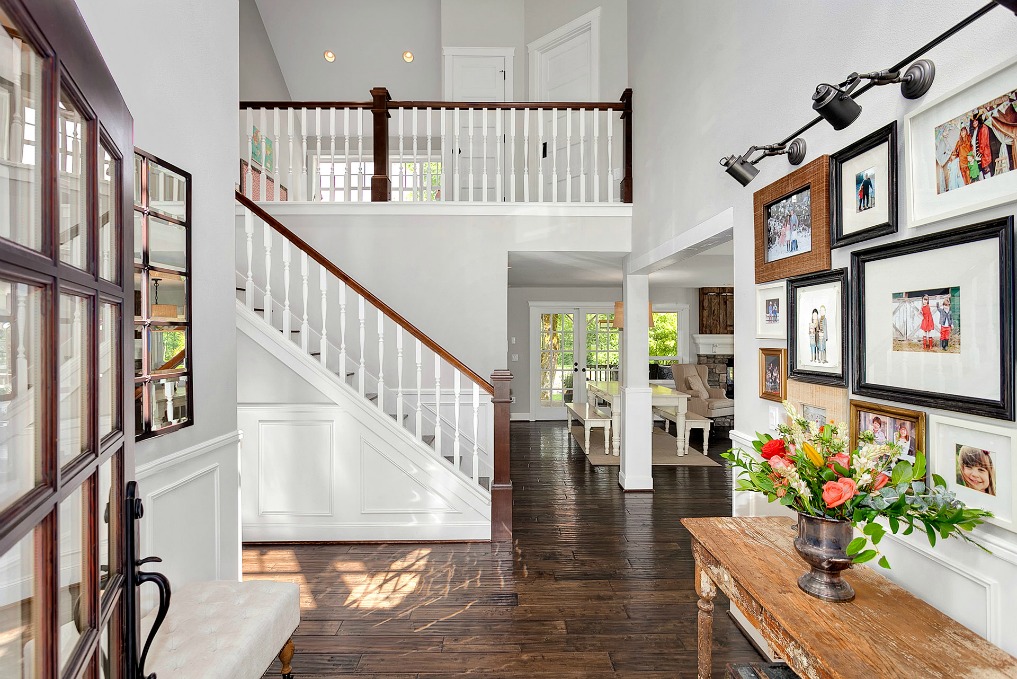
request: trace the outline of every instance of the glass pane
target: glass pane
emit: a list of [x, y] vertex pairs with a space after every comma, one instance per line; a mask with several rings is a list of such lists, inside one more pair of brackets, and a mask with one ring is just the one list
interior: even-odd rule
[[153, 271], [149, 273], [150, 285], [149, 297], [151, 318], [155, 318], [180, 321], [186, 321], [186, 277], [170, 273]]
[[38, 287], [0, 280], [0, 316], [3, 328], [0, 332], [0, 448], [0, 509], [4, 509], [39, 483], [41, 473], [42, 425], [35, 419], [42, 414], [41, 396], [40, 359], [42, 336], [42, 291]]
[[100, 581], [99, 586], [100, 593], [105, 592], [109, 578], [117, 572], [117, 558], [116, 554], [117, 540], [117, 522], [119, 517], [117, 497], [114, 490], [120, 484], [114, 485], [114, 476], [116, 467], [114, 463], [120, 453], [117, 453], [99, 467], [98, 480], [99, 488], [97, 520], [98, 537], [99, 541], [98, 548]]
[[165, 371], [178, 371], [187, 369], [186, 354], [186, 328], [177, 326], [153, 326], [149, 338], [150, 362], [150, 370], [154, 373]]
[[119, 679], [120, 675], [120, 669], [117, 661], [118, 657], [117, 652], [111, 652], [111, 649], [116, 647], [116, 643], [115, 630], [119, 629], [120, 621], [120, 606], [118, 605], [114, 612], [106, 629], [100, 636], [100, 679]]
[[38, 251], [42, 241], [41, 202], [42, 179], [37, 150], [39, 141], [37, 107], [43, 95], [42, 84], [42, 61], [30, 46], [17, 37], [23, 34], [0, 8], [0, 22], [6, 30], [0, 31], [0, 53], [6, 56], [0, 60], [0, 157], [3, 167], [0, 177], [0, 236]]
[[159, 380], [154, 380], [151, 386], [153, 403], [153, 431], [172, 425], [186, 421], [189, 416], [187, 410], [187, 375]]
[[144, 352], [144, 325], [135, 325], [134, 346], [134, 367], [135, 377], [140, 377], [144, 375], [144, 364], [143, 360]]
[[99, 219], [99, 273], [102, 278], [118, 283], [120, 267], [117, 237], [119, 226], [119, 208], [117, 201], [119, 175], [117, 169], [118, 163], [113, 154], [108, 151], [104, 144], [99, 145], [98, 183]]
[[134, 315], [137, 322], [147, 317], [144, 307], [143, 300], [144, 293], [143, 274], [141, 270], [135, 269], [134, 274]]
[[149, 192], [149, 208], [183, 221], [187, 220], [186, 207], [186, 181], [182, 176], [149, 160], [148, 188]]
[[121, 378], [118, 357], [120, 318], [119, 307], [113, 304], [103, 303], [100, 308], [99, 349], [99, 434], [100, 440], [111, 433], [120, 429], [118, 414], [118, 394]]
[[88, 123], [66, 92], [61, 90], [58, 111], [59, 219], [60, 260], [82, 269], [87, 268], [88, 256], [88, 154]]
[[59, 461], [62, 466], [89, 449], [88, 423], [89, 377], [91, 371], [88, 339], [91, 335], [89, 301], [84, 298], [67, 294], [60, 295], [59, 400]]
[[36, 665], [38, 646], [33, 640], [34, 620], [37, 614], [34, 597], [33, 534], [29, 533], [7, 553], [0, 557], [0, 568], [5, 586], [4, 606], [0, 606], [0, 676], [14, 679], [37, 676]]
[[75, 644], [86, 629], [89, 611], [89, 589], [83, 585], [83, 565], [89, 557], [84, 519], [86, 515], [84, 486], [79, 486], [59, 505], [59, 558], [57, 607], [59, 640], [60, 668], [64, 667], [72, 652]]
[[143, 166], [143, 157], [136, 155], [134, 157], [134, 205], [138, 206], [142, 206], [142, 188]]
[[143, 397], [145, 390], [145, 384], [136, 384], [135, 389], [135, 435], [138, 436], [144, 433], [145, 429], [145, 421], [144, 414]]
[[134, 242], [133, 247], [135, 265], [143, 265], [143, 241], [142, 237], [143, 229], [143, 217], [142, 213], [136, 210], [134, 213]]
[[186, 267], [186, 231], [184, 227], [150, 215], [148, 221], [149, 253], [149, 263], [154, 266], [184, 271]]

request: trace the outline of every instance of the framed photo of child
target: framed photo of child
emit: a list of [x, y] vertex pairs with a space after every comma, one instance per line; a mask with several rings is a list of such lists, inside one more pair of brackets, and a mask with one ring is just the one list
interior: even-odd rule
[[989, 522], [1013, 531], [1017, 531], [1017, 467], [1014, 463], [1014, 455], [1017, 450], [1017, 430], [988, 423], [929, 414], [929, 468], [932, 473], [942, 478], [950, 490], [967, 505], [986, 509], [995, 515]]
[[836, 248], [897, 232], [897, 123], [894, 121], [832, 155], [830, 167], [831, 205], [831, 247]]
[[786, 308], [787, 302], [786, 281], [781, 280], [775, 282], [763, 284], [756, 286], [756, 338], [761, 339], [786, 339]]
[[1013, 217], [1006, 217], [855, 252], [851, 256], [853, 344], [852, 390], [854, 394], [1012, 421], [1014, 417], [1014, 322]]
[[846, 387], [848, 341], [847, 312], [848, 300], [847, 269], [839, 269], [792, 278], [788, 282], [788, 315], [787, 330], [789, 341], [789, 377], [802, 381]]
[[850, 404], [849, 426], [851, 449], [857, 448], [860, 434], [864, 432], [872, 432], [876, 443], [894, 445], [898, 450], [896, 459], [903, 459], [914, 463], [918, 451], [926, 453], [926, 416], [924, 412], [851, 399]]
[[759, 394], [760, 398], [783, 403], [786, 397], [787, 379], [787, 350], [782, 348], [759, 348]]

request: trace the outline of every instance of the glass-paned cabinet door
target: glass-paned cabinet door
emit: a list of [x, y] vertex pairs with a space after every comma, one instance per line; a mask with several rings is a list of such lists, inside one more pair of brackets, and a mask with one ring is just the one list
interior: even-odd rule
[[118, 208], [120, 194], [119, 179], [119, 159], [110, 149], [106, 142], [102, 141], [99, 145], [99, 160], [97, 168], [98, 180], [99, 267], [99, 275], [104, 279], [118, 284], [120, 276], [119, 246], [120, 212]]
[[89, 234], [88, 193], [89, 179], [92, 169], [89, 158], [90, 122], [74, 99], [66, 89], [61, 89], [58, 105], [58, 139], [59, 248], [61, 261], [82, 269], [88, 269], [89, 251]]
[[11, 548], [6, 554], [0, 555], [0, 569], [5, 585], [5, 603], [0, 609], [0, 676], [15, 679], [38, 676], [39, 645], [35, 642], [34, 633], [40, 618], [34, 562], [34, 533], [29, 533]]

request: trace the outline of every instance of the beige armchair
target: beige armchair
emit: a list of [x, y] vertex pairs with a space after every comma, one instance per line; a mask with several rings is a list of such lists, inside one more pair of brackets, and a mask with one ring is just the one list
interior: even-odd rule
[[734, 401], [726, 397], [724, 389], [718, 388], [712, 388], [708, 386], [708, 366], [699, 364], [684, 364], [672, 361], [671, 366], [676, 389], [691, 395], [687, 411], [709, 418], [714, 418], [734, 415]]

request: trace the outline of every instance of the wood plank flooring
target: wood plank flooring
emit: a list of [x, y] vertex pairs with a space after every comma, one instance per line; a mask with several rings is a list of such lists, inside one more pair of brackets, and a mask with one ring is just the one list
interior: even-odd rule
[[[654, 469], [654, 493], [624, 494], [617, 483], [618, 468], [591, 468], [561, 423], [512, 423], [512, 456], [514, 544], [245, 545], [243, 556], [244, 577], [293, 581], [301, 585], [302, 618], [295, 640], [294, 672], [297, 678], [348, 676], [397, 679], [461, 676], [558, 679], [624, 677], [654, 678], [696, 677], [696, 601], [689, 537], [678, 521], [681, 517], [730, 514], [730, 477], [726, 468], [678, 467]], [[714, 648], [715, 676], [722, 677], [725, 663], [757, 661], [761, 658], [724, 613], [727, 603], [718, 596]], [[265, 676], [278, 676], [278, 660]]]

